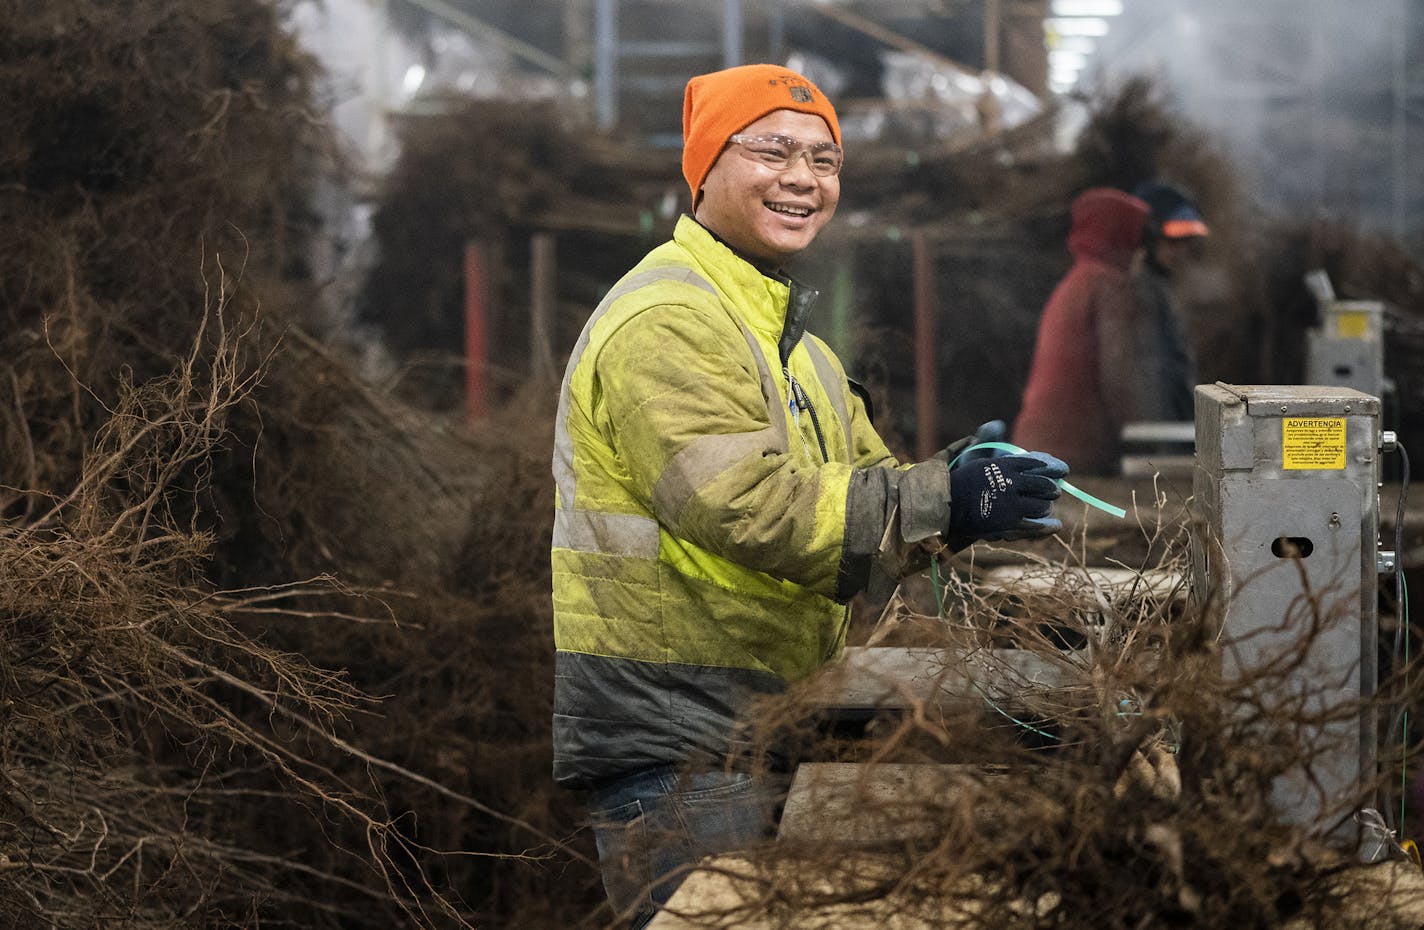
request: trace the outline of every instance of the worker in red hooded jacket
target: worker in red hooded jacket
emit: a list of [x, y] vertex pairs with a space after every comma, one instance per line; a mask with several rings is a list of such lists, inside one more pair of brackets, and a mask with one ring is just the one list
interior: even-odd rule
[[1040, 321], [1035, 349], [1021, 409], [1013, 428], [1013, 442], [1028, 448], [1041, 449], [1069, 462], [1076, 473], [1116, 473], [1120, 456], [1119, 437], [1122, 424], [1132, 416], [1128, 374], [1133, 370], [1138, 307], [1130, 272], [1150, 209], [1144, 201], [1120, 190], [1099, 187], [1082, 192], [1074, 201], [1068, 246], [1075, 263], [1050, 296]]

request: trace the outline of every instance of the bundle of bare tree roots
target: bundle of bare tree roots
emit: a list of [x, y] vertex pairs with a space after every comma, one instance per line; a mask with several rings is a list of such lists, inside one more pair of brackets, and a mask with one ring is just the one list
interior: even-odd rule
[[[767, 750], [794, 745], [802, 758], [775, 842], [703, 863], [669, 904], [668, 929], [890, 927], [898, 930], [1227, 927], [1292, 930], [1321, 926], [1405, 930], [1424, 922], [1424, 874], [1384, 827], [1386, 815], [1332, 792], [1341, 753], [1356, 754], [1361, 714], [1390, 713], [1419, 699], [1419, 687], [1394, 678], [1374, 701], [1332, 700], [1324, 679], [1299, 680], [1319, 642], [1353, 608], [1354, 590], [1302, 590], [1270, 633], [1296, 636], [1294, 646], [1259, 662], [1232, 660], [1258, 652], [1262, 630], [1234, 632], [1222, 622], [1222, 605], [1188, 597], [1184, 524], [1162, 498], [1135, 507], [1148, 557], [1111, 569], [1083, 564], [1072, 551], [1017, 560], [1013, 572], [976, 566], [973, 551], [942, 560], [930, 612], [892, 602], [871, 640], [913, 645], [924, 658], [911, 679], [905, 663], [829, 669], [787, 698], [768, 702], [756, 730]], [[829, 735], [823, 715], [838, 695], [883, 693], [881, 709], [853, 738]], [[1363, 865], [1356, 852], [1376, 843], [1381, 861]], [[1369, 787], [1389, 796], [1387, 775]]]
[[[47, 1], [0, 4], [0, 433], [0, 927], [469, 926], [487, 923], [558, 926], [591, 908], [597, 884], [586, 854], [550, 835], [575, 821], [548, 783], [545, 527], [517, 524], [543, 490], [545, 435], [499, 426], [474, 434], [403, 407], [367, 384], [319, 314], [320, 294], [304, 270], [316, 227], [306, 190], [321, 172], [334, 172], [332, 144], [308, 105], [315, 72], [262, 0]], [[571, 890], [561, 902], [536, 892], [554, 871]]]

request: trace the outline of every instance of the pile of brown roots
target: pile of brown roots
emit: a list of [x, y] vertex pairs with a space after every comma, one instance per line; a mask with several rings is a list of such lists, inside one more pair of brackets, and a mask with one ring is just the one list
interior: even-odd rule
[[[544, 434], [528, 430], [527, 448], [510, 447], [507, 428], [468, 432], [405, 407], [363, 381], [341, 335], [329, 332], [307, 258], [319, 230], [308, 192], [320, 175], [340, 173], [333, 145], [310, 103], [316, 72], [262, 0], [59, 0], [0, 4], [0, 11], [0, 442], [0, 912], [5, 926], [150, 928], [561, 925], [590, 909], [598, 888], [581, 846], [559, 843], [576, 818], [547, 784], [548, 648]], [[561, 901], [536, 892], [553, 874], [570, 890]]]

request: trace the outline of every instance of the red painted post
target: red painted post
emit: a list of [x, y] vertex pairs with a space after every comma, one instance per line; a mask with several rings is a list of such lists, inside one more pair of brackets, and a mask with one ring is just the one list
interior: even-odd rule
[[923, 233], [915, 233], [912, 237], [915, 378], [916, 392], [916, 436], [917, 458], [922, 461], [931, 457], [937, 450], [937, 409], [938, 399], [936, 366], [934, 264], [929, 245]]
[[481, 243], [467, 242], [464, 252], [465, 330], [465, 391], [467, 421], [478, 424], [487, 414], [487, 327], [488, 264], [486, 250]]

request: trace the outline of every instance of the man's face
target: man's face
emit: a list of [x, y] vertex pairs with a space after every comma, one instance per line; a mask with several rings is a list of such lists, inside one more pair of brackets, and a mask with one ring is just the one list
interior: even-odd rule
[[[743, 156], [734, 144], [726, 146], [704, 181], [696, 218], [734, 249], [759, 262], [777, 266], [807, 247], [834, 213], [839, 197], [839, 176], [820, 177], [813, 173], [806, 157], [798, 157], [786, 168], [779, 171]], [[826, 122], [818, 115], [780, 109], [748, 125], [739, 133], [746, 136], [765, 135], [786, 136], [807, 144], [834, 141]]]
[[1178, 272], [1190, 265], [1200, 261], [1205, 251], [1205, 238], [1200, 236], [1177, 238], [1163, 238], [1156, 244], [1155, 257], [1159, 264], [1170, 272]]

